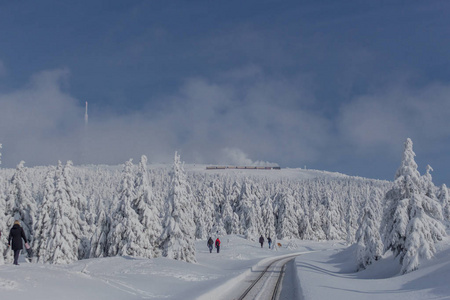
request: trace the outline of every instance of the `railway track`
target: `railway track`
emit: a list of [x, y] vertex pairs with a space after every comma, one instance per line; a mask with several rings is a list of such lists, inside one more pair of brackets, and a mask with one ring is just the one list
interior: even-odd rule
[[271, 299], [273, 300], [278, 299], [280, 291], [281, 284], [284, 274], [286, 264], [300, 254], [296, 254], [294, 255], [286, 256], [273, 261], [269, 265], [259, 272], [261, 273], [239, 297], [234, 299], [241, 300], [256, 299], [260, 300], [267, 299]]

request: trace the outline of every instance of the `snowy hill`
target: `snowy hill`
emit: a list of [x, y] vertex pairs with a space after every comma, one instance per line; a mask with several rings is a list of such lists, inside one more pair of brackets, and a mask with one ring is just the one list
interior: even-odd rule
[[[347, 286], [339, 296], [366, 294], [375, 299], [388, 293], [377, 285], [388, 277], [392, 288], [400, 291], [396, 295], [410, 295], [404, 288], [405, 280], [433, 274], [433, 262], [446, 260], [442, 254], [450, 251], [444, 227], [450, 219], [450, 206], [447, 186], [434, 187], [429, 170], [421, 176], [413, 159], [412, 144], [407, 140], [403, 162], [393, 183], [322, 171], [298, 169], [265, 170], [253, 169], [207, 169], [205, 165], [184, 165], [176, 152], [173, 165], [148, 164], [144, 155], [137, 165], [130, 160], [120, 166], [73, 166], [71, 162], [54, 166], [26, 168], [22, 161], [15, 170], [0, 170], [0, 229], [4, 234], [15, 220], [19, 219], [35, 255], [32, 264], [11, 265], [13, 255], [5, 242], [0, 243], [0, 288], [11, 295], [29, 296], [33, 293], [48, 299], [48, 281], [53, 281], [61, 288], [55, 295], [62, 297], [67, 290], [81, 298], [136, 299], [148, 298], [177, 299], [181, 297], [228, 299], [242, 289], [253, 266], [267, 263], [271, 257], [294, 252], [301, 254], [289, 268], [291, 281], [284, 285], [293, 287], [297, 296], [312, 299], [328, 298], [339, 286]], [[283, 246], [276, 250], [261, 249], [255, 242], [261, 235], [281, 242]], [[222, 253], [210, 253], [206, 248], [206, 240], [209, 236], [222, 238]], [[83, 290], [71, 286], [68, 282], [76, 282]], [[351, 289], [355, 282], [362, 288]], [[427, 289], [421, 295], [432, 296]], [[38, 273], [44, 275], [35, 277], [28, 275]]]

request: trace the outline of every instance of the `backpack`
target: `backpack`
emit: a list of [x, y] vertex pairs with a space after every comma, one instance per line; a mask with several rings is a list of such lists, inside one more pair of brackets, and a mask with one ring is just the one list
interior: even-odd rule
[[221, 246], [220, 245], [220, 240], [216, 240], [215, 245], [217, 247]]

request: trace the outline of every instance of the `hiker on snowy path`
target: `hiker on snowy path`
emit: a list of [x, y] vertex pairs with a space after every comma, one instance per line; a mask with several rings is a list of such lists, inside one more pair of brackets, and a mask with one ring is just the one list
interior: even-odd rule
[[272, 241], [270, 237], [268, 237], [267, 241], [268, 239], [269, 250], [271, 247], [271, 245]]
[[217, 253], [221, 252], [220, 251], [220, 243], [221, 243], [218, 237], [215, 242], [215, 246], [217, 249]]
[[259, 239], [259, 243], [261, 244], [261, 248], [263, 248], [264, 239], [262, 235], [261, 235]]
[[214, 242], [210, 236], [208, 241], [207, 244], [207, 245], [210, 251], [211, 254], [212, 252]]
[[23, 248], [22, 238], [27, 244], [27, 240], [23, 229], [20, 225], [20, 221], [16, 220], [14, 223], [13, 227], [11, 228], [8, 240], [8, 247], [10, 247], [12, 243], [12, 249], [14, 252], [14, 265], [18, 265], [18, 260], [20, 252]]

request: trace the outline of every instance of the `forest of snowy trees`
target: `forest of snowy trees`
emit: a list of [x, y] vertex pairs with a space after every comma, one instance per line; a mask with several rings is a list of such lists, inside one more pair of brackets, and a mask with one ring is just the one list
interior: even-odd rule
[[450, 218], [447, 186], [434, 187], [430, 173], [431, 167], [423, 177], [418, 173], [411, 142], [408, 138], [402, 163], [393, 182], [343, 176], [325, 176], [309, 179], [278, 178], [227, 173], [186, 172], [179, 155], [175, 154], [173, 166], [150, 168], [144, 155], [137, 165], [130, 160], [119, 168], [107, 166], [74, 166], [70, 161], [52, 166], [28, 168], [21, 161], [15, 170], [0, 169], [0, 228], [3, 240], [0, 244], [0, 263], [9, 262], [12, 258], [6, 242], [7, 234], [15, 219], [20, 220], [35, 254], [35, 261], [43, 263], [69, 263], [81, 259], [112, 256], [132, 256], [148, 258], [163, 256], [195, 263], [195, 240], [235, 233], [255, 241], [261, 234], [274, 239], [345, 240], [349, 245], [355, 243], [359, 268], [364, 268], [380, 258], [386, 250], [400, 257], [406, 273], [418, 267], [419, 259], [432, 257], [435, 245], [445, 234], [444, 221]]

